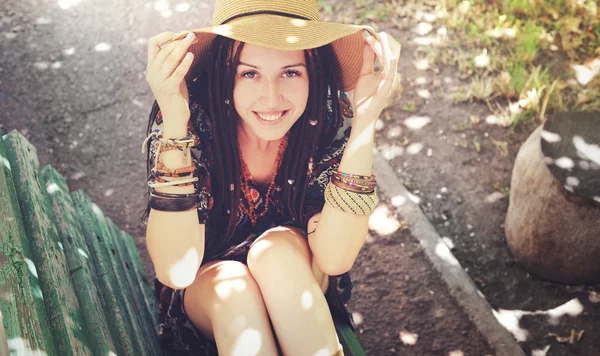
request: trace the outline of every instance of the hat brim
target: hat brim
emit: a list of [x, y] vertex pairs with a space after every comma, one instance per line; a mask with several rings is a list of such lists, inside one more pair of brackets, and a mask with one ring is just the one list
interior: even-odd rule
[[197, 36], [196, 42], [190, 46], [190, 50], [194, 55], [194, 60], [186, 80], [195, 72], [194, 68], [205, 68], [209, 65], [212, 40], [218, 35], [240, 41], [270, 48], [285, 50], [302, 50], [316, 48], [331, 43], [341, 67], [341, 85], [344, 91], [350, 91], [354, 88], [360, 74], [363, 58], [364, 39], [361, 31], [366, 29], [372, 33], [376, 33], [371, 27], [367, 26], [350, 25], [318, 21], [310, 21], [269, 14], [259, 14], [240, 18], [230, 23], [213, 27], [183, 31], [173, 39], [178, 40], [183, 38], [190, 32], [194, 32]]

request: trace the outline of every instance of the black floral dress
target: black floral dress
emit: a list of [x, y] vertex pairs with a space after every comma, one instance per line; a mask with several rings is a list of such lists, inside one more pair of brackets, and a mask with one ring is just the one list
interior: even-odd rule
[[[183, 301], [185, 290], [174, 290], [155, 279], [155, 291], [158, 302], [159, 314], [159, 334], [163, 355], [186, 355], [197, 356], [218, 355], [216, 344], [199, 331], [186, 316]], [[332, 173], [339, 165], [351, 130], [352, 112], [348, 98], [345, 93], [340, 92], [340, 102], [342, 111], [343, 123], [334, 139], [314, 166], [312, 180], [308, 183], [306, 216], [310, 216], [321, 211], [324, 204], [324, 190], [330, 180]], [[249, 217], [240, 213], [231, 246], [223, 252], [204, 257], [202, 265], [215, 260], [235, 260], [245, 263], [248, 250], [252, 242], [268, 229], [279, 226], [294, 226], [290, 216], [285, 216], [280, 209], [270, 205], [266, 214], [257, 220], [256, 225], [252, 225]], [[204, 108], [194, 98], [190, 90], [190, 109], [191, 117], [187, 131], [196, 135], [197, 139], [191, 151], [193, 162], [203, 162], [210, 173], [212, 165], [212, 153], [211, 146], [212, 138], [210, 121]], [[350, 298], [353, 287], [349, 272], [341, 275], [329, 277], [329, 289], [324, 293], [334, 320], [345, 322], [354, 330], [354, 323], [346, 305]], [[249, 180], [249, 186], [258, 213], [265, 210], [265, 194]], [[159, 110], [151, 127], [152, 133], [162, 131], [162, 118]], [[213, 216], [209, 214], [208, 224], [227, 224], [228, 216]], [[150, 155], [155, 158], [154, 145], [150, 144]], [[207, 234], [212, 230], [207, 226]], [[242, 203], [247, 204], [246, 200], [242, 198]], [[331, 123], [331, 118], [327, 117], [328, 123]]]

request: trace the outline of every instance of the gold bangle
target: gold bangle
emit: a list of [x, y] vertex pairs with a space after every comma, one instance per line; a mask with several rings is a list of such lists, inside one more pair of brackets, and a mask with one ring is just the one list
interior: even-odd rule
[[361, 216], [370, 215], [374, 209], [377, 203], [377, 196], [374, 190], [371, 194], [362, 194], [350, 191], [340, 188], [330, 182], [325, 189], [325, 201], [334, 208], [340, 211], [351, 214]]

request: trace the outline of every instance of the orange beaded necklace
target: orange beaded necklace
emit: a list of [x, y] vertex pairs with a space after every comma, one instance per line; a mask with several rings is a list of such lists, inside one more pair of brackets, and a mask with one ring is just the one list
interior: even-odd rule
[[247, 210], [242, 201], [243, 198], [240, 199], [240, 210], [249, 217], [253, 226], [257, 224], [257, 219], [265, 215], [268, 211], [269, 203], [273, 197], [273, 193], [275, 185], [275, 182], [279, 168], [281, 164], [283, 154], [287, 148], [289, 132], [282, 140], [279, 145], [275, 165], [275, 172], [268, 187], [264, 203], [264, 210], [258, 214], [256, 211], [255, 199], [253, 198], [251, 189], [247, 183], [251, 181], [256, 183], [250, 173], [249, 170], [240, 152], [240, 165], [242, 169], [242, 175], [240, 185], [242, 193], [248, 204], [248, 208]]

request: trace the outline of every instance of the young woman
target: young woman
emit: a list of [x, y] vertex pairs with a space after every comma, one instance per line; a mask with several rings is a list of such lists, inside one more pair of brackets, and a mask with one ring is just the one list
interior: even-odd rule
[[[343, 355], [332, 320], [341, 318], [353, 325], [346, 307], [352, 287], [349, 271], [366, 239], [368, 216], [376, 204], [375, 179], [371, 172], [375, 121], [391, 97], [399, 78], [396, 70], [401, 46], [390, 36], [365, 27], [319, 22], [317, 1], [303, 0], [244, 1], [240, 0], [219, 0], [216, 4], [212, 27], [178, 34], [166, 32], [149, 39], [147, 80], [156, 99], [150, 115], [147, 140], [150, 198], [147, 214], [147, 246], [156, 271], [156, 288], [159, 301], [160, 337], [166, 355]], [[372, 67], [377, 57], [383, 69], [375, 73]]]

